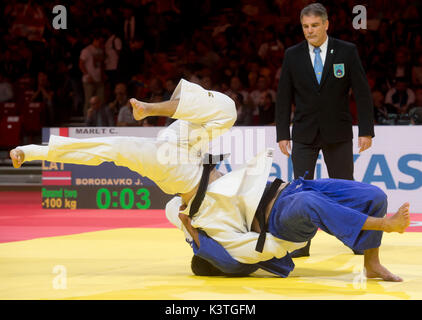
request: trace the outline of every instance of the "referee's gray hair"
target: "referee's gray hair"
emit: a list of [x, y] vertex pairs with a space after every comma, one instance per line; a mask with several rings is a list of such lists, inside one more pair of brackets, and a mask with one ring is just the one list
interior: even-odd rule
[[321, 17], [323, 21], [326, 21], [328, 19], [328, 15], [326, 9], [322, 4], [318, 3], [312, 3], [302, 9], [300, 15], [300, 20], [302, 20], [302, 17], [305, 16], [309, 16], [311, 15]]

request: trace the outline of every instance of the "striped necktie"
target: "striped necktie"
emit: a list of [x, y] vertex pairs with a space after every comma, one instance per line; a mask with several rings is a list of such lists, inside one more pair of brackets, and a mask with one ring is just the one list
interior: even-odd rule
[[319, 47], [315, 47], [313, 50], [315, 54], [314, 65], [314, 69], [317, 80], [319, 85], [321, 80], [323, 68], [322, 60], [320, 54], [321, 50]]

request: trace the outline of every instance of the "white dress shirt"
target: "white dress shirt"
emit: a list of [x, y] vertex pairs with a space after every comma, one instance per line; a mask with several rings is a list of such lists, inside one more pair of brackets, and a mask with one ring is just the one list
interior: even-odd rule
[[[328, 42], [328, 35], [326, 39], [324, 42], [320, 47], [321, 51], [320, 54], [323, 66], [325, 64], [326, 54], [327, 56]], [[315, 56], [314, 48], [316, 48], [308, 42], [308, 44], [309, 52], [312, 64], [312, 66], [314, 66]]]

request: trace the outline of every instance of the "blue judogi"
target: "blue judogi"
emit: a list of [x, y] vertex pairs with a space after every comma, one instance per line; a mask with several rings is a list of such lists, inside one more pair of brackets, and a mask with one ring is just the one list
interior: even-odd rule
[[[286, 188], [275, 202], [268, 221], [268, 231], [274, 236], [281, 239], [294, 242], [304, 242], [313, 238], [319, 228], [337, 238], [353, 250], [365, 250], [380, 247], [383, 231], [361, 230], [368, 216], [381, 218], [386, 215], [387, 205], [387, 196], [382, 190], [375, 186], [354, 181], [333, 179], [306, 180], [300, 178], [295, 180]], [[231, 257], [223, 247], [204, 233], [199, 232], [200, 248], [192, 241], [192, 246], [195, 254], [208, 261], [225, 273], [251, 273], [260, 268], [276, 274], [285, 278], [294, 268], [294, 264], [289, 254], [280, 259], [275, 258], [255, 264], [248, 264], [240, 263]]]
[[318, 228], [336, 237], [351, 249], [360, 251], [380, 247], [383, 231], [360, 231], [368, 216], [381, 218], [385, 216], [387, 208], [387, 196], [382, 190], [375, 186], [350, 180], [330, 179], [306, 180], [299, 178], [290, 185], [277, 200], [270, 215], [268, 224], [270, 233], [277, 237], [285, 240], [298, 242], [310, 240], [315, 234]]

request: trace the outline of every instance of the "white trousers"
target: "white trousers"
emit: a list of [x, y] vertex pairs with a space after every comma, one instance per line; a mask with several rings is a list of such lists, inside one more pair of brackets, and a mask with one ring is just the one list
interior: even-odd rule
[[193, 189], [199, 182], [202, 172], [202, 161], [203, 155], [208, 149], [210, 141], [230, 129], [236, 120], [236, 110], [234, 102], [226, 95], [213, 91], [208, 91], [197, 85], [182, 79], [176, 88], [171, 99], [180, 99], [177, 109], [172, 118], [179, 119], [161, 131], [156, 138], [124, 137], [105, 137], [82, 139], [55, 136], [51, 136], [47, 147], [31, 145], [20, 147], [25, 153], [25, 161], [38, 160], [87, 165], [97, 165], [108, 161], [113, 162], [117, 165], [126, 167], [154, 181], [164, 192], [169, 194], [186, 193]]

